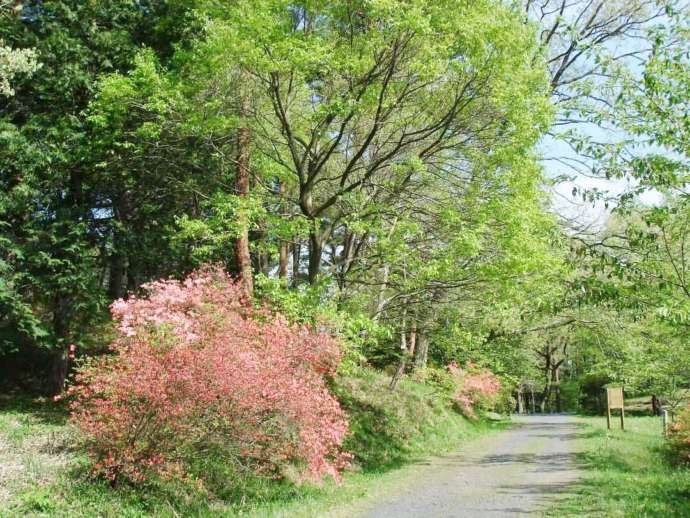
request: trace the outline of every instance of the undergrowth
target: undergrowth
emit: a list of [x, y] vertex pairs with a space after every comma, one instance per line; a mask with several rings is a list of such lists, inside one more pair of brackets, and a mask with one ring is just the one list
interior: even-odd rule
[[[194, 484], [194, 479], [172, 480], [153, 479], [141, 485], [119, 484], [115, 486], [90, 476], [86, 457], [71, 446], [75, 433], [66, 423], [65, 410], [46, 400], [7, 399], [0, 415], [0, 464], [4, 465], [19, 452], [23, 452], [21, 463], [29, 462], [36, 445], [46, 445], [46, 461], [34, 467], [33, 475], [18, 482], [16, 474], [9, 476], [15, 481], [7, 487], [0, 486], [5, 498], [0, 501], [1, 518], [19, 516], [121, 517], [230, 516], [312, 516], [332, 507], [345, 505], [353, 499], [366, 495], [386, 477], [393, 477], [396, 468], [431, 455], [450, 451], [471, 438], [503, 425], [480, 421], [470, 422], [453, 409], [448, 398], [442, 396], [431, 386], [404, 379], [393, 393], [388, 388], [389, 377], [370, 369], [361, 369], [354, 373], [336, 378], [333, 388], [350, 419], [350, 434], [346, 440], [345, 449], [355, 454], [354, 465], [340, 486], [330, 482], [300, 485], [258, 477], [231, 480], [229, 468], [207, 456], [191, 469], [215, 480], [212, 489]], [[27, 472], [22, 463], [16, 473]]]

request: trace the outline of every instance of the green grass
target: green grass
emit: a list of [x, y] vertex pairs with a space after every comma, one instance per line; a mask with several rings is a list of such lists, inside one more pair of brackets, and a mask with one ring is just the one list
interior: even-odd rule
[[39, 486], [55, 483], [59, 472], [68, 465], [71, 455], [66, 447], [67, 437], [66, 416], [64, 410], [45, 400], [34, 400], [5, 396], [0, 396], [0, 515], [4, 508], [8, 507], [12, 496]]
[[[79, 451], [71, 447], [75, 434], [66, 423], [66, 412], [49, 401], [8, 398], [0, 401], [0, 470], [7, 469], [7, 477], [0, 476], [0, 516], [135, 517], [148, 516], [163, 517], [270, 516], [281, 517], [320, 516], [343, 513], [360, 497], [382, 494], [399, 483], [400, 478], [413, 476], [415, 462], [454, 449], [480, 435], [505, 427], [505, 423], [469, 422], [452, 409], [431, 387], [405, 379], [393, 394], [387, 389], [388, 377], [372, 370], [363, 370], [355, 375], [339, 378], [333, 387], [350, 417], [351, 433], [345, 447], [356, 454], [356, 469], [347, 473], [342, 484], [300, 485], [258, 479], [202, 490], [189, 483], [153, 481], [144, 486], [134, 488], [123, 485], [113, 488], [109, 484], [91, 479], [86, 471], [86, 461]], [[223, 474], [223, 465], [210, 463], [205, 467]]]
[[[631, 417], [626, 419], [626, 431], [615, 429], [606, 431], [606, 420], [602, 417], [580, 418], [582, 430], [577, 441], [579, 456], [584, 474], [584, 479], [575, 489], [572, 495], [559, 502], [546, 515], [557, 517], [570, 516], [609, 517], [690, 517], [690, 470], [672, 465], [662, 437], [660, 419], [656, 417]], [[618, 420], [613, 420], [613, 426], [618, 425]]]

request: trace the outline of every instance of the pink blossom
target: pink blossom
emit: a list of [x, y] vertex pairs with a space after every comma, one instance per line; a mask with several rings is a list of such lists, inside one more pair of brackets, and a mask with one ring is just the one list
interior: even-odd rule
[[147, 297], [114, 302], [110, 309], [118, 323], [119, 336], [111, 345], [114, 355], [89, 360], [77, 375], [78, 386], [72, 387], [72, 418], [83, 431], [96, 473], [114, 480], [121, 477], [140, 482], [151, 470], [160, 474], [184, 472], [185, 454], [211, 444], [259, 474], [278, 477], [285, 465], [303, 466], [302, 477], [318, 480], [327, 474], [337, 478], [351, 457], [340, 449], [348, 428], [346, 418], [336, 399], [328, 391], [324, 377], [333, 376], [341, 357], [339, 342], [330, 335], [289, 323], [282, 317], [248, 307], [242, 302], [242, 290], [222, 269], [207, 267], [181, 282], [168, 280], [149, 283]]
[[481, 407], [486, 408], [492, 406], [500, 393], [501, 385], [500, 380], [490, 371], [486, 369], [480, 369], [476, 365], [469, 363], [466, 370], [462, 369], [456, 363], [451, 363], [446, 367], [454, 379], [457, 387], [453, 400], [465, 416], [472, 418], [476, 418], [476, 409]]

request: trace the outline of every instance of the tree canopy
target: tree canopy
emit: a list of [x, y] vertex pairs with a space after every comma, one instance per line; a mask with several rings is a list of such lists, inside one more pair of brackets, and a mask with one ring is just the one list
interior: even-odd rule
[[[350, 348], [343, 365], [365, 364], [388, 371], [394, 381], [455, 363], [489, 368], [514, 390], [537, 390], [545, 409], [566, 403], [568, 382], [578, 384], [580, 403], [608, 382], [623, 382], [636, 391], [664, 394], [687, 385], [688, 242], [688, 64], [687, 13], [680, 2], [644, 1], [355, 0], [343, 1], [232, 0], [103, 1], [0, 2], [0, 354], [14, 382], [52, 393], [60, 390], [68, 373], [70, 344], [90, 355], [103, 351], [113, 331], [107, 308], [114, 301], [140, 295], [146, 282], [167, 277], [181, 279], [203, 264], [216, 264], [240, 279], [248, 301], [275, 306], [296, 322], [327, 327], [344, 336]], [[595, 228], [561, 217], [552, 188], [574, 179], [624, 179], [632, 186], [621, 199], [608, 199], [609, 209]], [[572, 193], [592, 203], [608, 196], [599, 190], [576, 185]], [[643, 194], [653, 193], [660, 201], [645, 205]]]

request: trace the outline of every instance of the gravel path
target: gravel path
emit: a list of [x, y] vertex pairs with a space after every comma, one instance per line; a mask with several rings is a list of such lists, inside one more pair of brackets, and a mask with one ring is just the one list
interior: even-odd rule
[[503, 432], [472, 443], [472, 450], [432, 460], [414, 469], [414, 476], [404, 482], [403, 487], [377, 502], [372, 502], [360, 516], [366, 518], [444, 517], [512, 517], [538, 514], [543, 507], [564, 492], [579, 477], [574, 460], [574, 440], [580, 430], [572, 417], [560, 415], [515, 417], [517, 425]]

